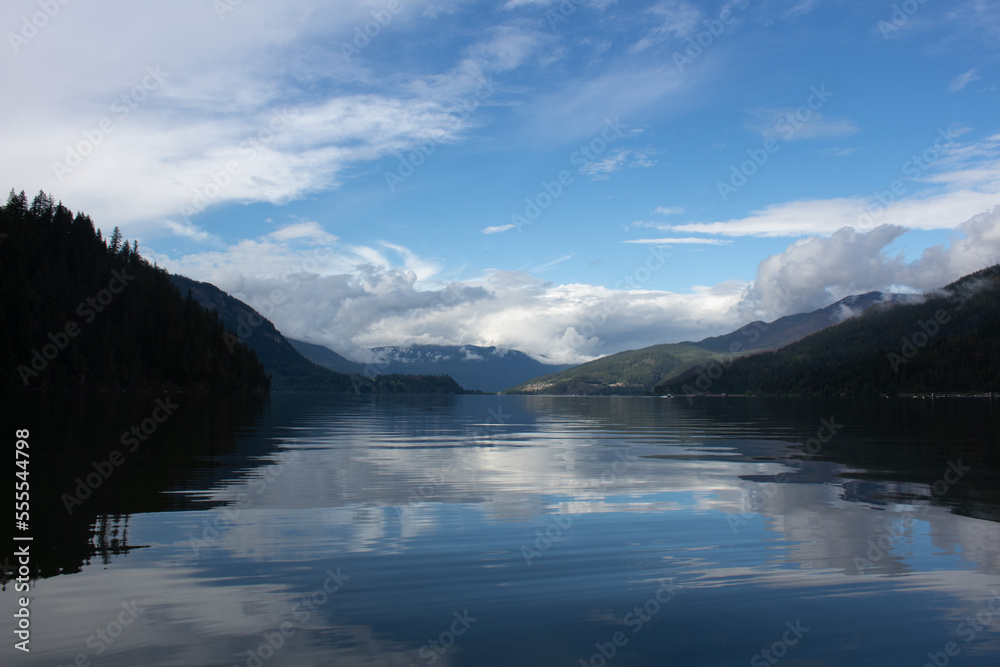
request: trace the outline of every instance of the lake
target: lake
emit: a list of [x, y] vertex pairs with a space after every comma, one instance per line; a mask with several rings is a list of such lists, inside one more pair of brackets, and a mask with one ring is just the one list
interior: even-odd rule
[[552, 666], [657, 665], [1000, 665], [1000, 404], [989, 399], [819, 399], [434, 396], [360, 397], [278, 394], [257, 398], [102, 396], [20, 397], [8, 404], [8, 451], [13, 457], [14, 429], [29, 429], [31, 498], [30, 648], [30, 655], [14, 649], [11, 618], [20, 607], [14, 581], [6, 581], [1, 598], [6, 626], [1, 664], [122, 665]]

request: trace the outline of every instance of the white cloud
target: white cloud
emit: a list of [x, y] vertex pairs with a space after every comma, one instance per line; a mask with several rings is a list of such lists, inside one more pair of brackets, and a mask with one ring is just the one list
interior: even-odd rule
[[306, 239], [319, 243], [329, 244], [338, 241], [338, 237], [325, 231], [319, 223], [312, 221], [305, 221], [284, 226], [273, 232], [268, 235], [272, 239], [279, 241]]
[[847, 157], [856, 153], [858, 149], [856, 147], [844, 148], [835, 148], [822, 149], [819, 154], [826, 156], [837, 157]]
[[648, 31], [646, 35], [630, 46], [629, 53], [633, 55], [644, 51], [670, 39], [679, 39], [688, 35], [696, 28], [700, 27], [701, 11], [697, 6], [684, 0], [663, 0], [646, 11], [655, 17], [659, 24]]
[[891, 285], [902, 267], [902, 258], [888, 259], [882, 255], [882, 249], [904, 233], [906, 229], [885, 225], [866, 233], [859, 233], [851, 228], [841, 229], [828, 238], [813, 237], [796, 241], [780, 254], [769, 257], [760, 263], [755, 282], [748, 290], [741, 307], [750, 319], [768, 318], [777, 313], [784, 314], [804, 312], [824, 307], [838, 298]]
[[[632, 118], [655, 104], [658, 116], [662, 118], [690, 103], [680, 93], [685, 85], [691, 85], [672, 63], [645, 66], [630, 59], [619, 67], [610, 67], [607, 73], [569, 80], [549, 94], [540, 96], [524, 111], [535, 125], [539, 135], [549, 141], [573, 140], [599, 133], [605, 125], [606, 119], [619, 117], [628, 125]], [[629, 128], [629, 134], [635, 131]]]
[[791, 202], [769, 206], [764, 209], [755, 211], [743, 218], [710, 222], [700, 222], [666, 226], [664, 231], [713, 234], [729, 236], [783, 236], [794, 237], [813, 234], [829, 234], [845, 226], [858, 226], [863, 203], [861, 199], [838, 198], [834, 199]]
[[784, 12], [783, 17], [786, 18], [791, 18], [804, 15], [810, 12], [819, 4], [819, 0], [799, 0], [794, 5]]
[[[406, 78], [373, 76], [360, 55], [346, 61], [340, 46], [353, 40], [354, 30], [372, 20], [368, 3], [290, 1], [275, 5], [243, 3], [220, 19], [211, 4], [194, 0], [152, 1], [139, 5], [99, 2], [84, 12], [68, 6], [15, 56], [16, 66], [3, 67], [0, 82], [9, 90], [33, 90], [29, 102], [0, 109], [0, 138], [7, 158], [0, 167], [0, 179], [29, 191], [51, 191], [110, 226], [128, 223], [130, 234], [149, 236], [167, 230], [195, 240], [207, 240], [183, 220], [192, 214], [183, 205], [261, 202], [284, 203], [312, 192], [338, 187], [350, 167], [433, 141], [443, 143], [457, 140], [470, 125], [460, 106], [493, 72], [508, 71], [533, 58], [549, 37], [512, 26], [498, 26], [469, 46], [451, 69]], [[422, 6], [444, 11], [460, 0], [412, 0], [384, 31], [404, 32], [420, 26]], [[0, 9], [0, 22], [19, 25], [22, 6], [9, 2]], [[53, 168], [77, 148], [88, 154], [68, 173]], [[112, 132], [96, 132], [103, 122]], [[134, 28], [154, 25], [155, 31]]]
[[[913, 229], [954, 229], [977, 214], [1000, 204], [1000, 135], [994, 135], [968, 145], [955, 142], [942, 145], [936, 161], [927, 169], [920, 171], [907, 156], [895, 180], [888, 178], [884, 185], [876, 189], [890, 205], [884, 206], [875, 198], [848, 197], [789, 202], [772, 205], [741, 218], [657, 227], [666, 231], [734, 236], [780, 236], [829, 235], [846, 226], [864, 230], [887, 224]], [[905, 190], [899, 198], [889, 191], [897, 180]]]
[[721, 239], [687, 237], [689, 238], [670, 238], [648, 239], [636, 239], [623, 241], [623, 243], [632, 244], [663, 245], [728, 245], [733, 241]]
[[482, 233], [487, 235], [491, 234], [500, 233], [516, 228], [516, 224], [504, 224], [506, 225], [490, 226], [483, 229]]
[[957, 77], [948, 85], [948, 92], [955, 93], [963, 90], [972, 82], [980, 78], [975, 69], [974, 68]]
[[825, 306], [848, 295], [877, 290], [902, 289], [924, 292], [942, 287], [960, 277], [1000, 262], [1000, 206], [974, 216], [955, 228], [959, 235], [948, 246], [940, 245], [927, 248], [917, 260], [906, 262], [901, 255], [889, 256], [884, 249], [905, 233], [906, 228], [886, 224], [864, 233], [850, 228], [841, 229], [828, 238], [814, 237], [798, 240], [781, 253], [770, 257], [760, 263], [756, 279], [744, 297], [739, 309], [750, 319], [770, 319], [787, 314], [807, 311]]
[[611, 174], [629, 168], [654, 166], [656, 163], [643, 152], [629, 149], [619, 149], [609, 152], [607, 156], [588, 162], [578, 170], [593, 180], [607, 180]]
[[463, 359], [465, 361], [481, 361], [486, 358], [466, 348], [461, 348], [459, 351], [464, 354]]
[[675, 215], [683, 213], [685, 210], [682, 206], [666, 207], [661, 207], [656, 208], [654, 212], [655, 213], [663, 215]]
[[573, 258], [576, 254], [571, 253], [542, 264], [528, 269], [528, 273], [535, 274], [547, 271]]
[[217, 241], [216, 237], [208, 232], [201, 229], [189, 221], [185, 220], [180, 221], [170, 220], [165, 220], [163, 224], [172, 233], [178, 236], [189, 238], [195, 241], [203, 243], [213, 242]]
[[504, 4], [503, 9], [510, 10], [525, 6], [546, 6], [551, 4], [556, 0], [509, 0]]
[[[641, 289], [615, 290], [595, 285], [547, 283], [525, 272], [488, 271], [480, 277], [449, 283], [434, 280], [436, 266], [401, 246], [383, 244], [380, 248], [337, 244], [318, 248], [299, 239], [278, 239], [269, 235], [233, 244], [225, 249], [194, 254], [177, 259], [151, 256], [169, 270], [212, 283], [252, 305], [266, 315], [288, 336], [326, 345], [357, 360], [367, 360], [369, 348], [421, 344], [480, 345], [519, 350], [554, 363], [579, 363], [611, 352], [709, 333], [721, 333], [738, 325], [736, 307], [746, 286], [738, 281], [710, 287], [696, 287], [688, 294]], [[552, 266], [569, 258], [560, 257], [547, 265]]]
[[[508, 0], [503, 6], [503, 10], [512, 10], [521, 7], [546, 7], [558, 4], [562, 0]], [[573, 6], [584, 5], [600, 10], [617, 3], [617, 0], [573, 0]]]
[[489, 32], [489, 38], [478, 42], [468, 49], [469, 57], [483, 69], [492, 72], [507, 72], [520, 66], [533, 57], [547, 44], [551, 41], [551, 37], [545, 34], [515, 26], [503, 25], [492, 28]]

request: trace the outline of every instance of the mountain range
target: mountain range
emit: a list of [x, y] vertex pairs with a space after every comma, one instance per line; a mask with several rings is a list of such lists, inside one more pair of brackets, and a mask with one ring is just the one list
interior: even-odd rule
[[746, 356], [724, 364], [703, 363], [654, 387], [652, 392], [662, 394], [724, 393], [779, 395], [886, 395], [947, 393], [980, 394], [1000, 391], [1000, 268], [1000, 264], [963, 277], [939, 291], [900, 304], [871, 307], [862, 314], [776, 350]]
[[13, 325], [0, 329], [0, 355], [12, 370], [0, 383], [6, 389], [229, 392], [298, 391], [370, 393], [461, 393], [466, 390], [526, 394], [744, 393], [801, 395], [991, 392], [1000, 388], [1000, 265], [977, 271], [927, 296], [872, 293], [848, 297], [816, 311], [785, 316], [769, 323], [754, 321], [726, 335], [620, 352], [574, 367], [547, 364], [519, 351], [474, 345], [385, 347], [370, 350], [371, 363], [357, 363], [321, 345], [287, 339], [264, 315], [212, 285], [168, 273], [145, 260], [117, 230], [106, 240], [87, 216], [73, 213], [41, 191], [29, 205], [23, 193], [13, 193], [0, 211], [0, 255], [5, 273], [5, 289], [0, 292], [0, 317]]
[[369, 376], [376, 374], [445, 374], [453, 378], [465, 389], [495, 393], [543, 374], [561, 371], [571, 367], [567, 365], [553, 365], [540, 362], [520, 351], [491, 347], [473, 346], [416, 345], [408, 347], [379, 347], [372, 350], [374, 361], [368, 365], [352, 362], [325, 347], [289, 339], [289, 341], [303, 356], [317, 364], [335, 370]]
[[876, 304], [892, 304], [901, 302], [905, 297], [877, 292], [871, 292], [862, 295], [850, 296], [822, 309], [783, 317], [770, 323], [754, 321], [731, 333], [698, 341], [656, 345], [609, 355], [562, 372], [531, 379], [506, 391], [513, 394], [630, 395], [643, 394], [697, 366], [759, 350], [777, 349], [857, 315]]

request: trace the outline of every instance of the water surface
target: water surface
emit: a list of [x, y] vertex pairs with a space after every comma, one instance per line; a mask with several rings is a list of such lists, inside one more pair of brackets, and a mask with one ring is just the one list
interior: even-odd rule
[[[3, 664], [68, 665], [81, 658], [95, 665], [399, 665], [854, 665], [1000, 665], [1000, 456], [997, 449], [1000, 406], [987, 400], [558, 398], [485, 396], [368, 398], [276, 394], [268, 399], [173, 398], [179, 407], [84, 500], [67, 504], [66, 497], [115, 448], [125, 452], [120, 435], [153, 414], [154, 397], [23, 399], [12, 414], [31, 427], [33, 502], [32, 652], [27, 658], [4, 641]], [[12, 581], [0, 596], [5, 618], [17, 607]]]

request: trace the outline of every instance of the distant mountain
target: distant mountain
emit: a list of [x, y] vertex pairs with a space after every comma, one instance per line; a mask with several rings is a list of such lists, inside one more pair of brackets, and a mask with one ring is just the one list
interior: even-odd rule
[[235, 335], [230, 334], [230, 340], [243, 342], [254, 351], [271, 378], [271, 388], [276, 391], [308, 391], [376, 393], [462, 393], [462, 388], [450, 377], [410, 377], [406, 374], [387, 374], [377, 377], [364, 377], [337, 372], [317, 365], [303, 356], [270, 322], [250, 306], [208, 283], [199, 282], [180, 275], [174, 275], [170, 278], [185, 296], [189, 293], [195, 301], [218, 314], [221, 320]]
[[891, 307], [870, 307], [864, 314], [817, 332], [777, 351], [759, 353], [715, 367], [704, 364], [652, 389], [656, 393], [745, 393], [779, 395], [890, 395], [920, 393], [972, 393], [1000, 391], [1000, 264], [962, 278], [919, 303], [898, 303]]
[[541, 374], [562, 370], [570, 366], [544, 364], [520, 351], [470, 345], [456, 346], [417, 345], [409, 347], [385, 347], [372, 349], [377, 361], [370, 366], [381, 373], [448, 374], [465, 388], [489, 392], [497, 392]]
[[758, 350], [777, 349], [859, 313], [876, 304], [897, 302], [901, 297], [873, 292], [862, 295], [847, 297], [828, 307], [811, 312], [782, 317], [772, 323], [752, 322], [731, 333], [694, 342], [664, 344], [613, 354], [561, 372], [535, 378], [509, 389], [506, 393], [521, 394], [569, 394], [636, 395], [645, 393], [699, 365]]
[[3, 288], [0, 293], [0, 389], [23, 391], [108, 391], [246, 393], [268, 391], [268, 378], [254, 353], [238, 342], [228, 345], [226, 331], [217, 316], [179, 294], [166, 272], [150, 264], [138, 251], [138, 244], [123, 239], [117, 227], [106, 240], [87, 215], [73, 212], [41, 191], [29, 205], [23, 191], [18, 195], [12, 191], [6, 205], [0, 207], [0, 261]]
[[360, 363], [351, 361], [324, 346], [308, 343], [287, 337], [288, 342], [304, 357], [315, 364], [340, 373], [361, 375], [365, 375], [365, 365]]

